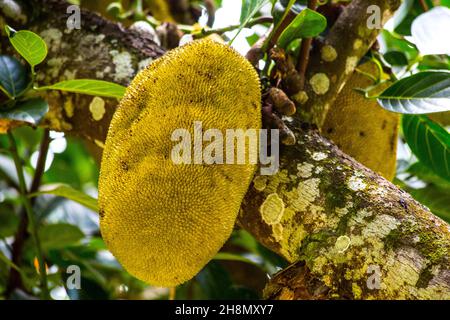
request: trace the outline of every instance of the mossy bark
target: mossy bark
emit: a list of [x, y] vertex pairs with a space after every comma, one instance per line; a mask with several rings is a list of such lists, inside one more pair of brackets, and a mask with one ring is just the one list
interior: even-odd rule
[[[340, 298], [359, 299], [430, 299], [450, 298], [450, 282], [449, 259], [450, 233], [448, 224], [437, 218], [427, 209], [412, 199], [409, 195], [342, 152], [315, 131], [296, 120], [287, 124], [296, 131], [297, 145], [283, 148], [280, 169], [276, 175], [255, 177], [242, 206], [238, 222], [266, 246], [292, 262], [291, 266], [274, 276], [266, 287], [265, 294], [267, 298], [298, 299]], [[88, 12], [82, 12], [82, 29], [66, 31], [67, 2], [54, 0], [34, 0], [30, 2], [34, 10], [33, 17], [17, 28], [28, 28], [46, 36], [49, 43], [49, 56], [39, 70], [44, 76], [38, 80], [43, 83], [52, 83], [72, 77], [102, 79], [127, 84], [138, 70], [140, 62], [161, 56], [165, 52], [144, 35], [128, 30]], [[317, 95], [309, 84], [306, 88], [309, 98], [304, 107], [312, 120], [318, 124], [353, 70], [355, 61], [368, 50], [379, 30], [358, 30], [358, 25], [363, 26], [367, 18], [366, 8], [370, 4], [380, 4], [384, 19], [392, 13], [400, 1], [371, 1], [355, 0], [349, 7], [360, 5], [341, 17], [324, 42], [335, 47], [338, 57], [327, 64], [320, 60], [321, 52], [314, 53], [307, 74], [307, 80], [314, 74], [328, 72], [330, 86], [325, 94]], [[51, 111], [44, 124], [49, 127], [78, 135], [102, 145], [110, 120], [117, 104], [115, 99], [105, 99], [105, 113], [101, 120], [94, 120], [89, 109], [92, 97], [46, 91], [45, 96], [50, 101]], [[12, 53], [6, 39], [2, 37], [0, 53]], [[6, 21], [14, 26], [14, 19], [7, 18], [1, 10], [0, 21]], [[365, 39], [355, 44], [359, 36]]]
[[[71, 5], [65, 1], [51, 0], [31, 0], [21, 9], [27, 21], [15, 20], [20, 16], [10, 17], [0, 10], [0, 25], [2, 32], [0, 53], [5, 54], [12, 54], [17, 56], [4, 33], [4, 24], [7, 23], [17, 30], [24, 29], [32, 30], [44, 38], [48, 47], [48, 54], [44, 62], [37, 67], [37, 79], [40, 86], [52, 84], [63, 80], [87, 78], [114, 82], [124, 85], [128, 85], [136, 73], [152, 61], [164, 54], [164, 50], [153, 41], [149, 35], [125, 28], [89, 11], [81, 10], [81, 29], [67, 29], [67, 20], [72, 13], [67, 13], [67, 8]], [[43, 94], [50, 104], [50, 110], [42, 124], [56, 130], [70, 132], [80, 136], [94, 144], [101, 145], [105, 139], [109, 124], [118, 102], [115, 98], [101, 98], [104, 102], [105, 114], [100, 118], [94, 117], [89, 106], [93, 100], [93, 96], [66, 93], [55, 91], [48, 91]]]
[[[317, 124], [321, 127], [326, 117], [327, 112], [353, 71], [359, 61], [373, 44], [383, 25], [400, 6], [402, 0], [353, 0], [341, 14], [321, 44], [317, 43], [313, 48], [306, 74], [304, 91], [309, 99], [301, 107], [302, 112], [300, 114], [304, 119]], [[328, 85], [323, 85], [313, 80], [322, 78], [328, 81]], [[328, 53], [333, 50], [332, 56]]]
[[329, 141], [312, 129], [304, 128], [298, 123], [293, 123], [299, 143], [283, 150], [278, 174], [271, 176], [256, 176], [243, 203], [239, 221], [240, 225], [254, 234], [259, 241], [291, 262], [292, 266], [274, 276], [266, 287], [265, 294], [266, 298], [295, 299], [317, 299], [321, 298], [350, 299], [450, 299], [450, 274], [449, 265], [450, 231], [448, 224], [431, 214], [428, 209], [417, 202], [408, 194], [342, 152]]

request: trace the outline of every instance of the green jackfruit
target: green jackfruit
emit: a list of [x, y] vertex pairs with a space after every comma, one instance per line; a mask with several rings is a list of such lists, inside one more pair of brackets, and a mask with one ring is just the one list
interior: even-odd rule
[[258, 76], [248, 61], [228, 46], [211, 40], [198, 40], [170, 51], [137, 75], [128, 88], [112, 120], [105, 145], [99, 179], [99, 200], [101, 233], [108, 248], [129, 273], [150, 284], [160, 286], [175, 286], [192, 278], [212, 259], [230, 235], [242, 201], [256, 168], [256, 164], [175, 164], [171, 158], [172, 148], [178, 143], [171, 140], [172, 133], [178, 128], [185, 128], [193, 135], [193, 121], [202, 121], [203, 130], [218, 129], [223, 133], [228, 129], [261, 129], [261, 94]]

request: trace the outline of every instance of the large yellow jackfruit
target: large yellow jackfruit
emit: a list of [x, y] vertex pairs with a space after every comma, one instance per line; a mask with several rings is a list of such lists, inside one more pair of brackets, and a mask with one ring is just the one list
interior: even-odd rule
[[175, 129], [185, 128], [193, 135], [193, 121], [202, 121], [203, 130], [218, 129], [225, 135], [225, 129], [261, 129], [261, 96], [258, 76], [248, 61], [228, 46], [211, 40], [198, 40], [170, 51], [137, 75], [128, 88], [112, 120], [105, 145], [99, 179], [99, 199], [101, 232], [107, 246], [128, 272], [147, 283], [160, 286], [174, 286], [189, 280], [215, 255], [230, 235], [242, 200], [248, 188], [256, 166], [248, 161], [244, 164], [174, 164], [171, 158], [172, 147], [179, 142], [171, 142], [171, 136]]
[[[372, 79], [363, 74], [355, 72], [341, 91], [333, 105], [330, 109], [321, 130], [322, 134], [334, 141], [339, 148], [369, 168], [390, 180], [394, 179], [396, 168], [397, 139], [399, 122], [399, 115], [385, 110], [377, 103], [376, 99], [366, 99], [361, 93], [355, 92], [355, 87], [364, 89], [374, 84]], [[376, 76], [379, 70], [374, 62], [366, 62], [357, 68], [363, 72]], [[388, 83], [383, 88], [377, 87], [377, 91], [387, 88]], [[377, 93], [372, 91], [371, 95]]]

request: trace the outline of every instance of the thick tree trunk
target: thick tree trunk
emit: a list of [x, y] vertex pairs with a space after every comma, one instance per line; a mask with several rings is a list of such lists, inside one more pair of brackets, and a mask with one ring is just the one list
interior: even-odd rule
[[[450, 227], [403, 191], [343, 153], [316, 131], [294, 119], [287, 124], [296, 132], [297, 145], [283, 148], [278, 174], [271, 176], [256, 176], [244, 200], [238, 222], [266, 246], [284, 257], [293, 264], [273, 277], [264, 291], [267, 298], [294, 299], [355, 298], [395, 299], [450, 298], [450, 280], [449, 259]], [[39, 11], [26, 26], [43, 36], [49, 43], [49, 57], [40, 69], [43, 83], [51, 83], [72, 77], [103, 79], [127, 84], [141, 66], [164, 53], [151, 40], [134, 31], [126, 30], [91, 13], [83, 12], [81, 30], [66, 31], [67, 4], [56, 0], [33, 0], [34, 8]], [[317, 94], [309, 84], [305, 89], [309, 98], [306, 104], [309, 118], [317, 123], [321, 122], [321, 114], [333, 101], [355, 66], [353, 60], [358, 60], [369, 49], [378, 31], [368, 31], [363, 16], [369, 4], [379, 4], [385, 20], [399, 5], [399, 1], [372, 1], [354, 0], [348, 11], [338, 21], [325, 41], [337, 50], [338, 59], [326, 63], [314, 55], [307, 73], [307, 80], [317, 73], [327, 73], [329, 88], [325, 94]], [[114, 99], [106, 99], [106, 111], [101, 120], [94, 120], [88, 108], [93, 98], [88, 96], [56, 93], [45, 94], [51, 104], [51, 112], [45, 123], [52, 128], [78, 134], [102, 146], [111, 117], [117, 104]], [[7, 52], [7, 43], [2, 39], [2, 52]]]

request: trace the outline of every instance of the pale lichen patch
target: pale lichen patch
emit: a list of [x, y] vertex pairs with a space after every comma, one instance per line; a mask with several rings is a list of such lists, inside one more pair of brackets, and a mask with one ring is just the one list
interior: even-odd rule
[[279, 223], [284, 213], [285, 207], [283, 200], [275, 193], [271, 193], [267, 197], [260, 207], [260, 212], [264, 221], [268, 224], [271, 225]]
[[325, 73], [318, 73], [314, 75], [313, 75], [310, 80], [309, 82], [314, 92], [318, 95], [322, 95], [328, 92], [330, 85], [330, 81], [328, 77]]
[[357, 283], [353, 282], [352, 285], [352, 292], [355, 299], [360, 299], [362, 295], [362, 290], [361, 288]]
[[138, 63], [138, 71], [145, 69], [146, 67], [150, 65], [153, 61], [153, 60], [150, 56], [149, 58], [142, 60]]
[[106, 111], [105, 108], [105, 102], [102, 98], [95, 96], [97, 97], [94, 97], [89, 105], [89, 109], [94, 120], [96, 121], [100, 121], [103, 117]]
[[253, 185], [256, 190], [262, 192], [266, 188], [267, 184], [267, 176], [256, 176], [253, 181]]
[[264, 191], [264, 192], [269, 193], [273, 193], [277, 192], [279, 185], [284, 183], [288, 183], [290, 180], [288, 176], [288, 172], [286, 169], [282, 169], [284, 170], [280, 170], [276, 175], [270, 176], [270, 178]]
[[130, 53], [125, 51], [118, 53], [120, 52], [116, 50], [112, 50], [108, 53], [113, 57], [113, 63], [115, 66], [114, 79], [119, 82], [124, 80], [128, 80], [133, 77], [134, 73], [134, 69], [132, 65], [132, 58]]
[[64, 69], [63, 77], [67, 80], [72, 80], [76, 78], [76, 76], [77, 70], [73, 70], [73, 71], [66, 69], [65, 71]]
[[357, 176], [351, 176], [347, 184], [350, 189], [354, 191], [359, 191], [364, 190], [367, 186], [367, 185], [362, 179]]
[[321, 57], [324, 61], [329, 62], [330, 62], [334, 61], [337, 57], [337, 52], [333, 46], [329, 45], [326, 45], [322, 47], [321, 52]]
[[59, 74], [63, 64], [68, 60], [68, 58], [64, 56], [58, 56], [60, 57], [56, 57], [48, 59], [47, 63], [47, 67], [48, 67], [46, 71], [47, 77], [49, 77], [53, 79], [57, 77]]
[[361, 39], [355, 39], [354, 43], [353, 44], [353, 49], [356, 50], [360, 49], [363, 43]]
[[318, 175], [319, 174], [323, 171], [323, 167], [319, 166], [317, 168], [316, 166], [314, 173]]
[[292, 97], [296, 103], [300, 104], [301, 105], [305, 104], [308, 100], [309, 98], [306, 92], [305, 91], [301, 91], [292, 96]]
[[275, 240], [279, 242], [282, 241], [283, 237], [283, 229], [284, 229], [282, 224], [278, 223], [272, 225], [272, 232], [275, 239]]
[[52, 52], [57, 52], [60, 47], [62, 43], [61, 39], [62, 39], [63, 34], [59, 29], [55, 28], [50, 28], [41, 32], [40, 35], [46, 43], [49, 51]]
[[322, 152], [314, 152], [312, 155], [312, 159], [316, 161], [320, 161], [325, 159], [329, 156], [326, 153]]
[[312, 173], [312, 171], [314, 167], [315, 166], [310, 163], [305, 162], [298, 164], [297, 165], [297, 176], [301, 177], [302, 178], [307, 178], [311, 177]]
[[72, 98], [73, 97], [69, 96], [65, 99], [63, 106], [65, 112], [68, 118], [69, 118], [73, 117], [74, 113], [74, 107], [73, 103]]
[[312, 178], [307, 180], [306, 180], [299, 183], [297, 188], [294, 188], [293, 190], [286, 192], [287, 197], [289, 198], [289, 202], [292, 208], [296, 211], [305, 211], [320, 195], [319, 185], [321, 180], [317, 178]]
[[362, 231], [362, 236], [369, 237], [373, 236], [379, 238], [383, 238], [389, 234], [393, 230], [397, 228], [401, 223], [394, 217], [386, 214], [382, 214], [376, 216]]
[[370, 211], [365, 209], [360, 209], [362, 210], [357, 211], [357, 213], [350, 218], [348, 222], [348, 226], [351, 227], [360, 225], [364, 224], [366, 219], [372, 216], [374, 214]]
[[352, 72], [356, 68], [358, 61], [358, 57], [354, 56], [351, 56], [347, 58], [346, 61], [345, 73], [348, 74]]
[[351, 239], [348, 236], [344, 235], [339, 237], [338, 237], [335, 243], [334, 249], [338, 252], [341, 253], [345, 252], [349, 247], [351, 243]]

